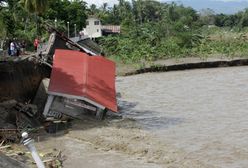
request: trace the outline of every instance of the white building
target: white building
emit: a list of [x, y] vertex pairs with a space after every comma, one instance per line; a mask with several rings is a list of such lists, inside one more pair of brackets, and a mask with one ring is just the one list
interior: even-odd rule
[[102, 34], [101, 27], [102, 29], [101, 21], [98, 19], [94, 17], [89, 17], [86, 21], [86, 28], [83, 29], [83, 32], [84, 36], [89, 36], [91, 38], [97, 38], [102, 36]]
[[100, 20], [97, 18], [93, 16], [90, 16], [86, 21], [86, 28], [82, 29], [84, 30], [80, 32], [81, 35], [90, 37], [91, 38], [96, 38], [100, 37], [104, 35], [113, 34], [120, 34], [121, 29], [120, 26], [112, 25], [102, 25]]

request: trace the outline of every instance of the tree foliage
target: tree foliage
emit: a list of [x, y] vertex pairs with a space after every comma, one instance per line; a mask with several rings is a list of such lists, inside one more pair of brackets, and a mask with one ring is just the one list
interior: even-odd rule
[[105, 50], [107, 55], [112, 55], [125, 62], [137, 62], [141, 60], [148, 60], [148, 61], [161, 58], [168, 58], [182, 55], [192, 48], [200, 44], [202, 37], [198, 31], [200, 29], [199, 16], [196, 11], [191, 8], [182, 6], [175, 3], [170, 4], [149, 0], [134, 0], [131, 2], [123, 0], [119, 0], [119, 4], [108, 10], [109, 11], [104, 11], [100, 8], [96, 14], [105, 23], [119, 23], [122, 27], [122, 32], [120, 36], [112, 36], [104, 38], [100, 41]]
[[[163, 3], [152, 0], [135, 0], [129, 1], [123, 0], [119, 0], [119, 3], [111, 8], [107, 8], [105, 3], [102, 7], [91, 6], [91, 11], [101, 19], [104, 24], [117, 24], [122, 26], [122, 33], [118, 36], [111, 36], [103, 38], [99, 41], [105, 50], [106, 54], [114, 57], [124, 62], [138, 62], [141, 60], [147, 60], [162, 59], [174, 57], [178, 57], [211, 54], [217, 52], [224, 54], [231, 53], [228, 51], [233, 51], [233, 47], [231, 50], [231, 45], [225, 45], [225, 43], [220, 43], [219, 41], [207, 40], [209, 35], [204, 33], [207, 30], [211, 30], [210, 26], [226, 27], [234, 28], [236, 27], [241, 30], [248, 26], [248, 9], [233, 15], [215, 14], [213, 10], [209, 9], [204, 9], [200, 13], [189, 7], [185, 7], [176, 3]], [[239, 43], [235, 39], [232, 44], [238, 48], [242, 48], [244, 41]], [[225, 47], [229, 47], [229, 49], [224, 49]]]
[[[121, 34], [117, 36], [108, 36], [98, 40], [104, 49], [107, 55], [112, 56], [125, 62], [137, 62], [141, 60], [151, 60], [163, 58], [178, 57], [208, 53], [220, 52], [225, 54], [235, 50], [230, 46], [235, 46], [245, 53], [244, 49], [246, 41], [240, 38], [244, 36], [241, 32], [246, 30], [248, 23], [248, 9], [231, 15], [221, 14], [216, 14], [210, 9], [206, 9], [198, 12], [189, 7], [185, 7], [176, 3], [164, 3], [153, 0], [118, 0], [118, 4], [111, 6], [104, 2], [99, 8], [94, 4], [89, 6], [82, 0], [0, 0], [0, 38], [18, 38], [27, 40], [31, 44], [36, 35], [37, 23], [42, 24], [42, 21], [48, 22], [66, 33], [67, 29], [67, 22], [69, 22], [70, 34], [74, 34], [74, 24], [78, 32], [82, 30], [88, 15], [94, 15], [101, 19], [103, 24], [117, 25], [121, 25]], [[226, 34], [226, 26], [230, 30], [237, 30], [240, 35], [233, 37], [242, 41], [232, 40], [221, 42], [212, 37], [218, 32], [221, 34], [220, 39]], [[46, 31], [40, 31], [41, 38], [47, 37]], [[220, 28], [217, 32], [214, 28]], [[227, 32], [231, 35], [231, 31]]]
[[39, 14], [39, 15], [44, 13], [48, 6], [48, 0], [20, 0], [19, 2], [28, 12], [33, 13]]
[[[1, 8], [0, 9], [0, 39], [11, 38], [25, 39], [31, 46], [33, 40], [37, 35], [37, 28], [41, 27], [42, 22], [48, 22], [54, 26], [55, 26], [55, 20], [57, 21], [57, 25], [62, 31], [66, 31], [67, 23], [69, 20], [70, 24], [71, 35], [74, 28], [74, 23], [77, 27], [77, 31], [82, 30], [82, 27], [84, 27], [87, 16], [87, 10], [86, 3], [81, 0], [72, 0], [74, 1], [66, 0], [1, 0], [0, 3]], [[42, 39], [47, 38], [47, 34], [45, 30], [39, 29], [39, 34]]]

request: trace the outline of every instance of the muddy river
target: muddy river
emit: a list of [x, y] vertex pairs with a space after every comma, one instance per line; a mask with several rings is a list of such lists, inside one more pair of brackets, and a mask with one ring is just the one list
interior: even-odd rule
[[46, 148], [57, 148], [63, 151], [67, 158], [64, 163], [64, 167], [72, 167], [79, 168], [84, 167], [99, 168], [135, 168], [139, 167], [146, 168], [164, 168], [168, 167], [173, 168], [210, 168], [214, 167], [221, 168], [246, 168], [248, 164], [248, 86], [248, 67], [234, 67], [232, 68], [204, 69], [199, 70], [179, 71], [163, 73], [150, 73], [126, 77], [117, 77], [117, 83], [118, 97], [121, 117], [117, 115], [109, 115], [104, 122], [98, 122], [85, 120], [75, 123], [69, 133], [61, 136], [57, 135], [37, 144], [39, 149]]

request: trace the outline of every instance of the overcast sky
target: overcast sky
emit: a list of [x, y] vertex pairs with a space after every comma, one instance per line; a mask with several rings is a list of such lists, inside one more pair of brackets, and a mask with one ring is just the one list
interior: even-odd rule
[[95, 5], [99, 6], [106, 2], [107, 3], [110, 5], [112, 5], [118, 2], [118, 0], [83, 0], [89, 4], [97, 4]]
[[[106, 2], [107, 3], [111, 6], [114, 4], [118, 3], [118, 0], [83, 0], [85, 1], [89, 4], [95, 4], [99, 6]], [[132, 0], [128, 0], [130, 1]], [[165, 1], [167, 0], [163, 0]]]
[[[119, 1], [117, 0], [83, 0], [85, 1], [89, 4], [95, 4], [99, 6], [106, 2], [111, 6]], [[238, 1], [248, 1], [248, 0], [218, 0], [221, 1], [235, 1], [233, 2]], [[164, 1], [162, 2], [168, 1], [172, 1], [170, 0], [157, 0], [160, 1]], [[179, 0], [174, 0], [177, 1]], [[202, 0], [198, 0], [200, 1]]]

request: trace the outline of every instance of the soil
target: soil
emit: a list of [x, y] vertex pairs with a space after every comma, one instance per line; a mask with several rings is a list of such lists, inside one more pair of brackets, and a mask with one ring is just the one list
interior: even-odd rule
[[45, 66], [34, 61], [30, 61], [26, 59], [18, 58], [6, 57], [9, 59], [7, 60], [1, 60], [0, 63], [0, 102], [6, 101], [14, 99], [20, 102], [30, 102], [33, 98], [39, 86], [42, 79], [49, 76], [49, 69]]
[[179, 70], [188, 70], [192, 69], [211, 68], [224, 67], [237, 66], [244, 66], [248, 65], [248, 61], [247, 57], [228, 57], [220, 55], [214, 55], [214, 56], [203, 58], [196, 57], [174, 58], [164, 60], [160, 60], [149, 62], [142, 62], [135, 64], [125, 64], [117, 63], [117, 75], [122, 76], [127, 76], [145, 73], [150, 72], [165, 72]]

